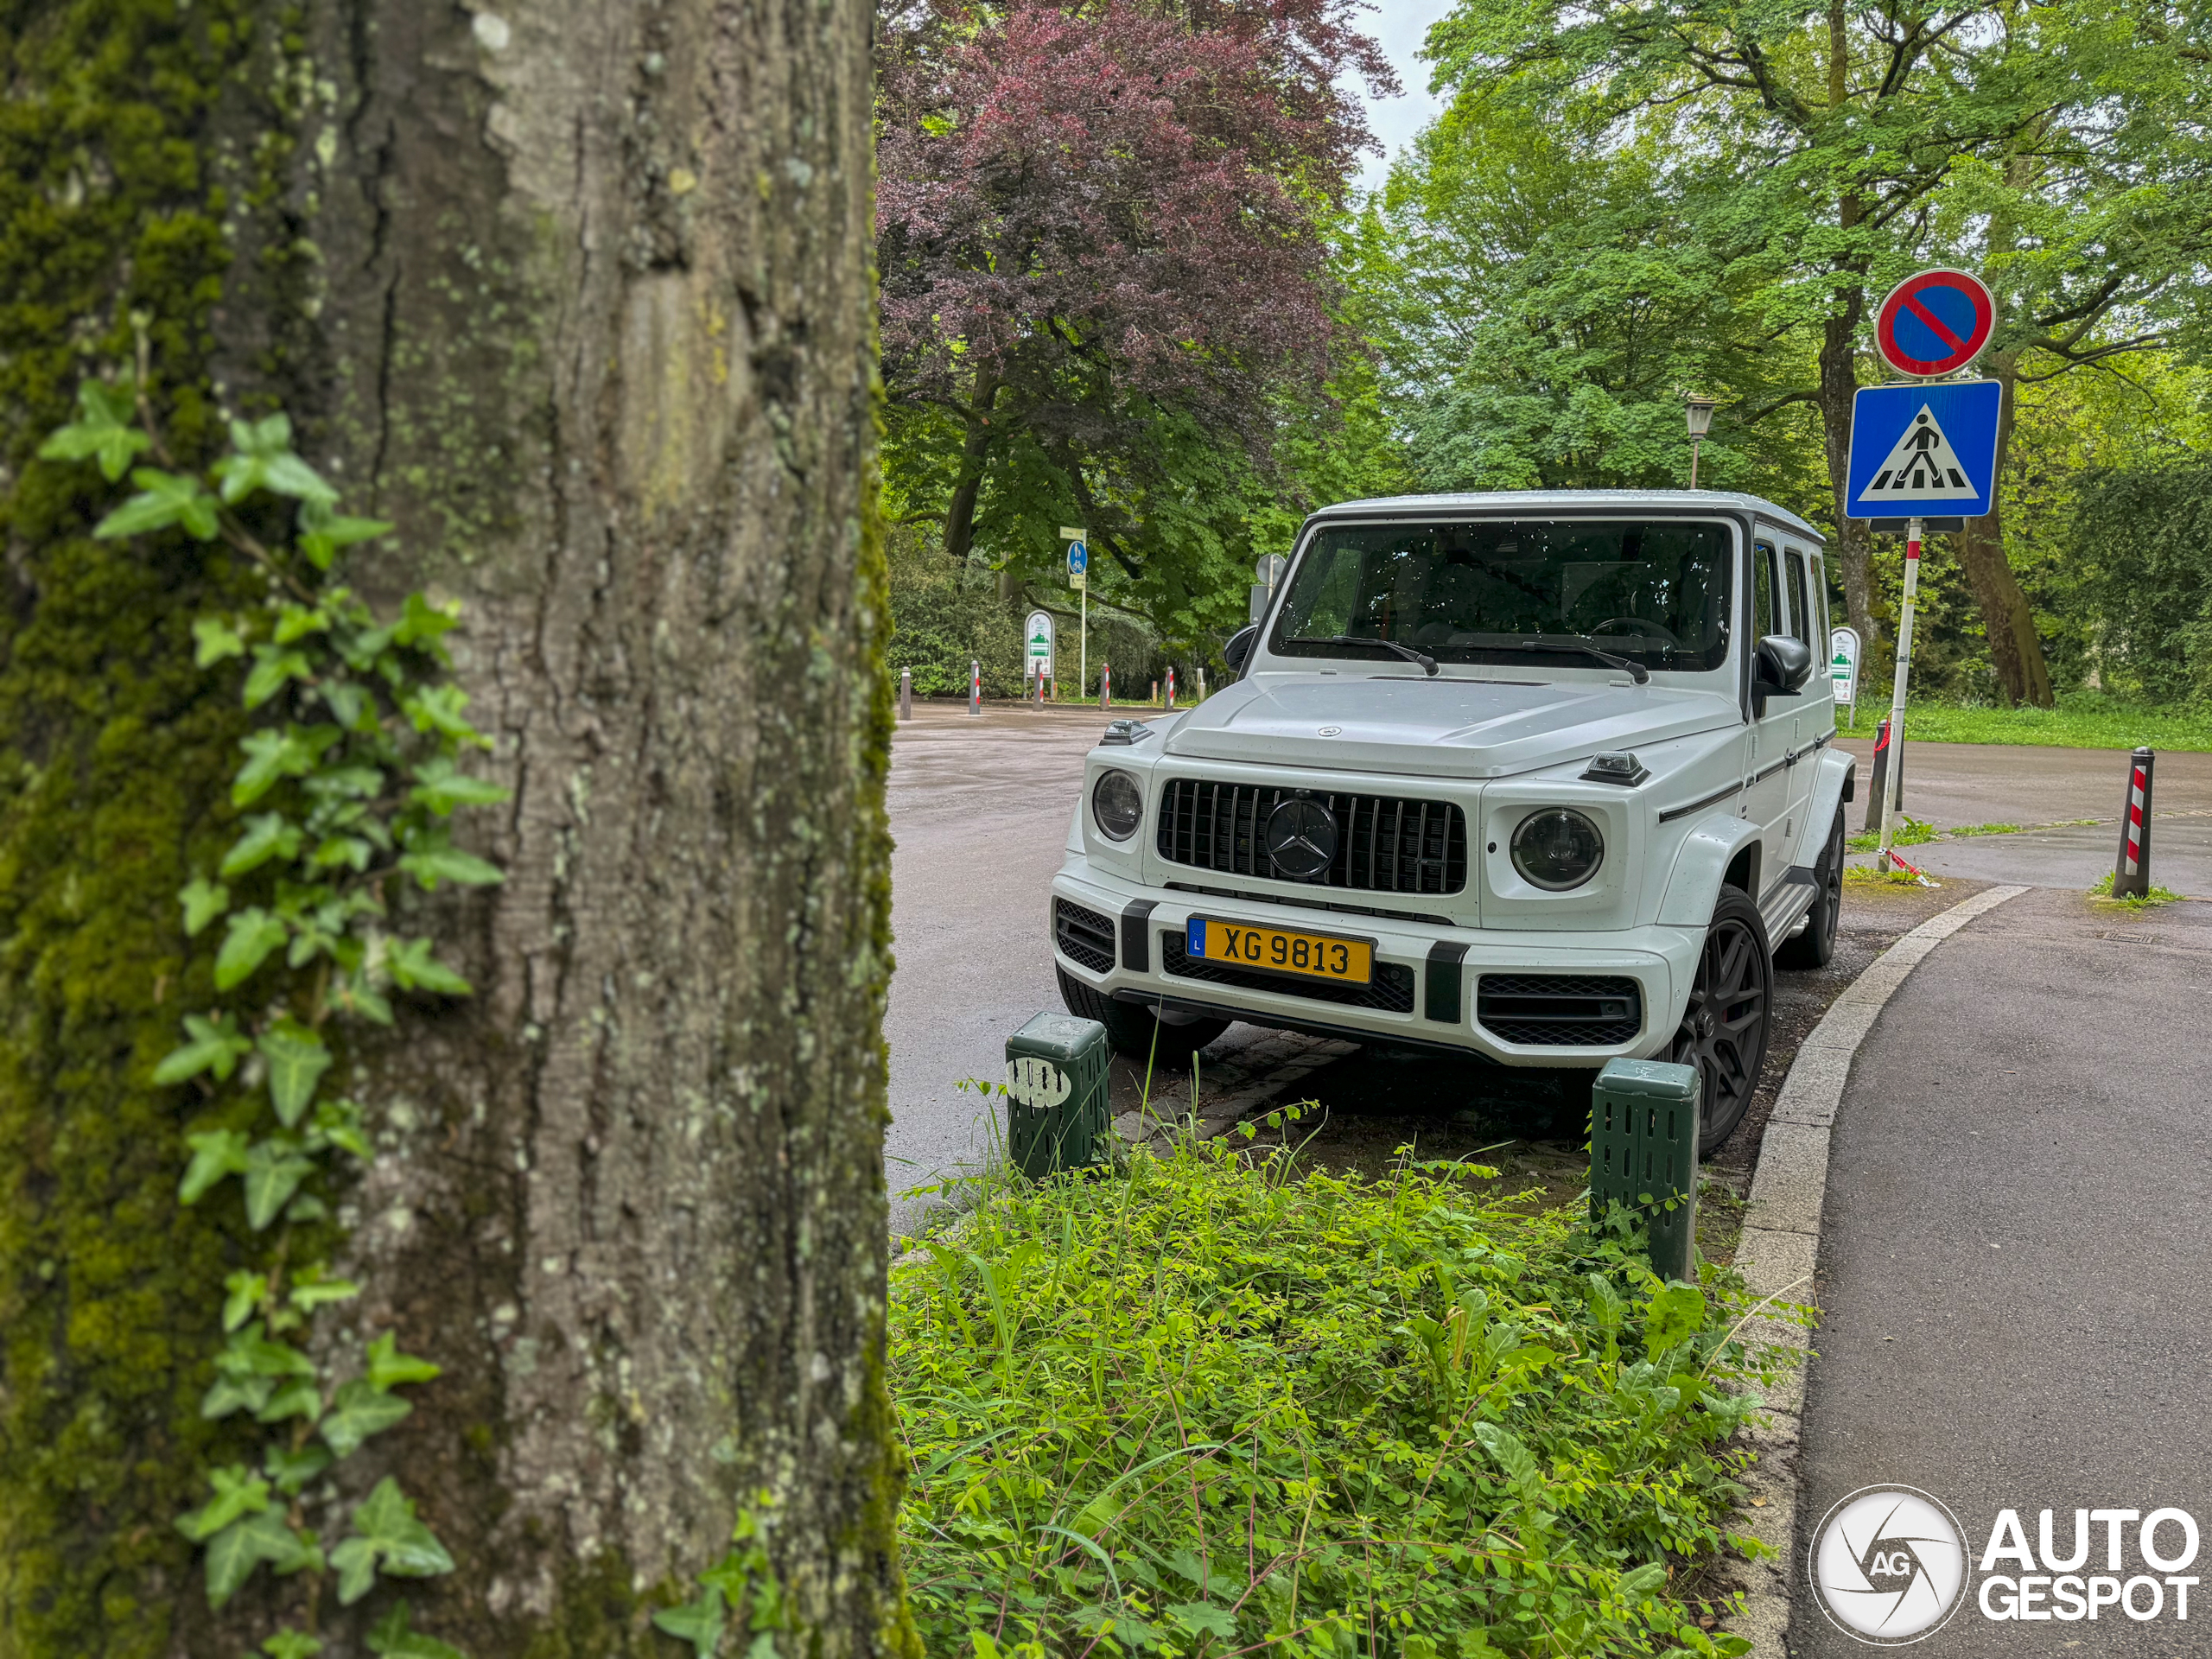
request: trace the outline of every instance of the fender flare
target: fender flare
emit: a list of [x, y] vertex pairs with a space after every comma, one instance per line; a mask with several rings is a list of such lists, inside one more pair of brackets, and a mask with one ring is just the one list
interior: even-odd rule
[[1758, 825], [1726, 813], [1716, 813], [1698, 822], [1688, 832], [1678, 853], [1657, 917], [1660, 925], [1705, 930], [1710, 923], [1729, 867], [1746, 846], [1757, 846], [1761, 836]]
[[1810, 793], [1808, 811], [1800, 849], [1808, 861], [1817, 859], [1825, 845], [1827, 830], [1841, 804], [1855, 798], [1856, 756], [1828, 747], [1822, 750], [1818, 761], [1819, 769]]

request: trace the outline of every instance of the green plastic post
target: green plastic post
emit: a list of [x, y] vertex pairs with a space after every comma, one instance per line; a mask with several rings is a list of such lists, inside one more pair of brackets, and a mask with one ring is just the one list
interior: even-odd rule
[[1096, 1021], [1063, 1014], [1039, 1013], [1007, 1040], [1007, 1146], [1009, 1162], [1033, 1179], [1103, 1161], [1108, 1151], [1109, 1051], [1104, 1027]]
[[1612, 1200], [1644, 1211], [1649, 1219], [1652, 1269], [1665, 1280], [1697, 1282], [1696, 1183], [1700, 1082], [1695, 1067], [1616, 1058], [1604, 1067], [1593, 1085], [1591, 1135], [1591, 1205], [1593, 1222]]

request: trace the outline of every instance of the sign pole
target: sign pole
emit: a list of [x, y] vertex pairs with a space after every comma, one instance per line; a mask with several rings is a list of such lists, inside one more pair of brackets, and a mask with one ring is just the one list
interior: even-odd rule
[[1894, 679], [1888, 777], [1876, 868], [1886, 869], [1896, 861], [1892, 850], [1900, 794], [1904, 718], [1916, 590], [1922, 552], [1923, 520], [1916, 515], [1908, 520], [1904, 580]]
[[1084, 694], [1084, 689], [1087, 685], [1087, 584], [1079, 592], [1079, 666], [1077, 696], [1079, 701]]

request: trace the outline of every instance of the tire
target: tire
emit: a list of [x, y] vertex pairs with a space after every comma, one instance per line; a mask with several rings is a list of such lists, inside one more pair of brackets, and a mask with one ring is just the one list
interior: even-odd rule
[[1065, 1007], [1073, 1015], [1096, 1020], [1105, 1027], [1110, 1046], [1118, 1052], [1139, 1062], [1179, 1065], [1223, 1033], [1230, 1021], [1200, 1018], [1184, 1024], [1167, 1023], [1142, 1005], [1120, 1001], [1096, 991], [1056, 966], [1056, 972]]
[[1840, 806], [1830, 835], [1815, 872], [1819, 892], [1802, 930], [1775, 949], [1774, 960], [1777, 967], [1792, 969], [1812, 969], [1826, 966], [1834, 955], [1842, 893], [1842, 875], [1847, 824]]
[[1729, 887], [1722, 892], [1700, 953], [1694, 983], [1669, 1058], [1698, 1070], [1701, 1085], [1699, 1148], [1700, 1160], [1714, 1153], [1738, 1127], [1757, 1090], [1768, 1046], [1774, 970], [1767, 936], [1758, 907], [1742, 890]]

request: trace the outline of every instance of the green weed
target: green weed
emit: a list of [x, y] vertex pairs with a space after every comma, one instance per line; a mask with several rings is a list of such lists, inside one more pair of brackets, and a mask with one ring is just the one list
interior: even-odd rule
[[[1937, 839], [1937, 833], [1931, 823], [1914, 818], [1908, 815], [1902, 815], [1892, 839], [1892, 845], [1904, 846], [1924, 843]], [[1876, 849], [1879, 843], [1878, 831], [1869, 831], [1847, 838], [1847, 846], [1848, 852], [1860, 852]]]
[[2135, 912], [2139, 912], [2177, 901], [2184, 896], [2154, 883], [2145, 894], [2114, 899], [2111, 896], [2115, 875], [2108, 871], [2088, 891], [2089, 896], [2106, 904]]
[[1955, 827], [1943, 832], [1947, 838], [1958, 838], [2021, 833], [2027, 827], [2017, 823], [1985, 823]]
[[1625, 1211], [1606, 1230], [1485, 1195], [1492, 1169], [1404, 1160], [1385, 1181], [1298, 1172], [1293, 1154], [1185, 1140], [1160, 1155], [1139, 1147], [1126, 1167], [998, 1191], [959, 1233], [893, 1276], [890, 1370], [913, 1470], [900, 1522], [912, 1605], [929, 1651], [941, 1656], [1283, 1654], [1471, 1659], [1491, 1654], [1743, 1654], [1749, 1643], [1700, 1624], [1733, 1604], [1698, 1586], [1699, 1567], [1725, 1546], [1759, 1549], [1724, 1532], [1745, 1453], [1728, 1444], [1755, 1408], [1765, 1363], [1735, 1336], [1749, 1300], [1710, 1267], [1700, 1287], [1661, 1285], [1641, 1261]]

